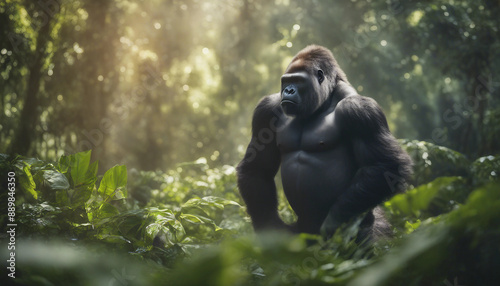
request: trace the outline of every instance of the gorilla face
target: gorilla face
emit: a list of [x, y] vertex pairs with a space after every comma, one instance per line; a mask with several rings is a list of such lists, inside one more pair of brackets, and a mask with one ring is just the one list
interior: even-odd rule
[[286, 115], [300, 117], [307, 117], [315, 112], [328, 98], [328, 92], [321, 86], [325, 79], [324, 72], [320, 69], [315, 69], [312, 74], [302, 67], [294, 68], [295, 71], [289, 71], [290, 69], [281, 77], [281, 106]]
[[286, 115], [305, 118], [311, 115], [321, 107], [329, 98], [336, 86], [336, 82], [337, 78], [346, 81], [344, 72], [339, 68], [337, 63], [330, 51], [322, 47], [316, 46], [309, 46], [297, 54], [292, 60], [285, 73], [281, 78], [281, 106]]

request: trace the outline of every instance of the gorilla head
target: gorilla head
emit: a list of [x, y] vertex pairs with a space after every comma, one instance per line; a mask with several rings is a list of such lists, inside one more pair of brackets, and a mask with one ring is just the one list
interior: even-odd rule
[[339, 80], [343, 81], [347, 83], [347, 79], [344, 72], [340, 68], [332, 54], [329, 50], [323, 47], [313, 45], [307, 47], [298, 53], [292, 60], [281, 79], [281, 105], [285, 113], [290, 116], [305, 118], [309, 116], [319, 109], [324, 103], [328, 101]]

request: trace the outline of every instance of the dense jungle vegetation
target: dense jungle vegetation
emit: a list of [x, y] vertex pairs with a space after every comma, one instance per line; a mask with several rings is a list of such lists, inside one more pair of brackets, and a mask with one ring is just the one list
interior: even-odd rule
[[[500, 1], [445, 0], [425, 1], [371, 0], [308, 1], [278, 0], [201, 1], [197, 0], [39, 0], [3, 0], [0, 4], [0, 194], [2, 281], [16, 285], [496, 285], [500, 279], [500, 183], [498, 177], [500, 170]], [[359, 219], [347, 224], [328, 241], [317, 235], [272, 233], [255, 236], [236, 184], [236, 168], [250, 139], [252, 112], [260, 97], [280, 91], [280, 77], [294, 54], [311, 43], [329, 47], [359, 94], [375, 98], [385, 111], [391, 130], [415, 162], [413, 178], [407, 192], [393, 197], [382, 205], [393, 228], [394, 238], [366, 245], [355, 243]], [[296, 219], [280, 188], [279, 214], [287, 223]], [[11, 257], [15, 257], [15, 280], [8, 276]]]

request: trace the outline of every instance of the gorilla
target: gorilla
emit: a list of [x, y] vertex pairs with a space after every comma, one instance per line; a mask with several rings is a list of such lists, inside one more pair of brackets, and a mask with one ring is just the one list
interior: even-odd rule
[[[385, 115], [375, 100], [357, 94], [330, 51], [324, 47], [313, 45], [305, 48], [294, 57], [281, 78], [281, 92], [264, 97], [255, 108], [252, 121], [252, 136], [244, 157], [237, 167], [238, 186], [255, 230], [286, 229], [295, 233], [303, 232], [330, 237], [342, 224], [362, 215], [358, 238], [370, 240], [390, 235], [391, 229], [378, 205], [395, 194], [404, 191], [412, 171], [412, 162], [408, 154], [403, 151], [389, 129]], [[285, 224], [280, 218], [277, 211], [277, 195], [274, 179], [280, 167], [283, 188], [287, 199], [297, 216], [297, 221], [292, 225]]]

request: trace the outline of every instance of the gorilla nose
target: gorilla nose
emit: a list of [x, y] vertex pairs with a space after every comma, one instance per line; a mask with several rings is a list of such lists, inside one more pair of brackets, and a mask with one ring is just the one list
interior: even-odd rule
[[293, 86], [289, 86], [285, 88], [283, 92], [284, 94], [282, 95], [286, 96], [290, 96], [295, 94], [296, 92], [296, 88]]
[[292, 104], [294, 105], [299, 103], [300, 102], [299, 93], [297, 88], [294, 84], [290, 84], [283, 89], [281, 97], [281, 101], [282, 105], [285, 104]]

